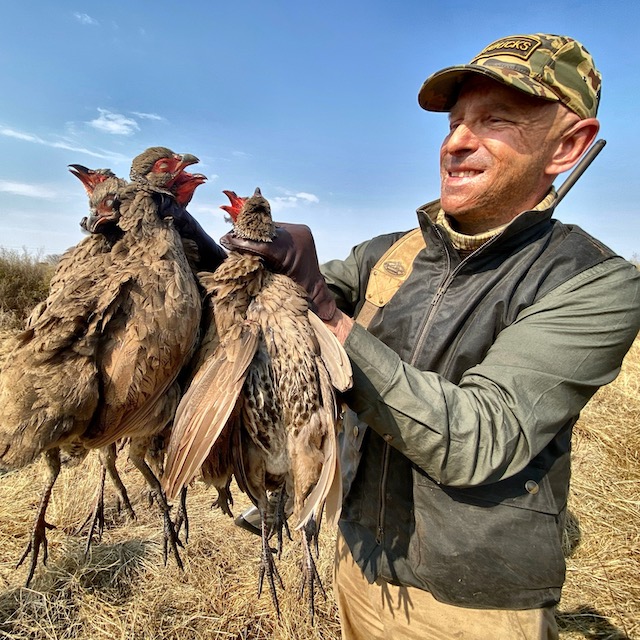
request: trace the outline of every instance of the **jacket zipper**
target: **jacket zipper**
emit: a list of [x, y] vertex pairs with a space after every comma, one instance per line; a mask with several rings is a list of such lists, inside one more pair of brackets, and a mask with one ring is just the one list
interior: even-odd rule
[[[439, 230], [434, 228], [445, 250], [447, 258], [447, 265], [445, 276], [438, 288], [430, 305], [429, 311], [421, 330], [420, 335], [413, 350], [409, 364], [414, 366], [418, 356], [426, 340], [430, 326], [444, 294], [457, 274], [475, 252], [462, 260], [455, 269], [451, 269], [451, 256], [447, 248], [447, 244]], [[383, 464], [381, 478], [379, 486], [379, 496], [380, 506], [376, 534], [376, 543], [381, 546], [384, 535], [384, 522], [386, 510], [386, 485], [388, 476], [390, 457], [390, 444], [385, 442], [383, 446]], [[494, 242], [500, 234], [490, 239], [477, 250], [481, 251]]]
[[[502, 234], [499, 234], [491, 238], [475, 251], [461, 260], [457, 267], [451, 270], [451, 259], [449, 251], [447, 251], [447, 273], [443, 281], [438, 288], [430, 306], [429, 312], [421, 330], [419, 338], [416, 342], [409, 365], [415, 366], [418, 355], [422, 350], [428, 334], [430, 326], [441, 301], [445, 293], [454, 279], [471, 257], [476, 256], [478, 252], [484, 252], [486, 248], [494, 243]], [[446, 242], [438, 229], [435, 230], [444, 246], [446, 247]]]
[[382, 545], [384, 534], [384, 526], [386, 507], [386, 502], [385, 493], [388, 474], [390, 453], [390, 446], [386, 441], [383, 448], [383, 466], [380, 484], [379, 487], [379, 497], [380, 505], [377, 530], [376, 535], [376, 541], [378, 545]]
[[[388, 476], [390, 457], [390, 444], [385, 442], [383, 446], [383, 463], [381, 477], [379, 487], [379, 501], [380, 507], [379, 511], [376, 535], [376, 541], [378, 545], [382, 545], [384, 534], [384, 525], [386, 509], [386, 485]], [[435, 312], [437, 306], [453, 276], [451, 270], [451, 259], [448, 251], [446, 251], [446, 245], [440, 233], [436, 230], [445, 249], [447, 257], [447, 267], [444, 278], [437, 291], [430, 305], [430, 309], [420, 334], [422, 337], [427, 335], [426, 329]], [[418, 351], [417, 346], [413, 352], [410, 364], [414, 364]]]

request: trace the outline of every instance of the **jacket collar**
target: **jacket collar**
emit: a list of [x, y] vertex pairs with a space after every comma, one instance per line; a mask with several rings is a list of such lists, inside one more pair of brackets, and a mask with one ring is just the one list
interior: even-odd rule
[[[511, 222], [507, 224], [501, 232], [488, 243], [493, 246], [498, 245], [511, 244], [510, 240], [529, 237], [529, 232], [536, 233], [539, 227], [549, 226], [557, 203], [556, 196], [547, 207], [527, 210], [517, 215]], [[425, 236], [430, 236], [435, 232], [440, 235], [436, 230], [436, 219], [441, 208], [439, 198], [420, 206], [416, 212], [420, 226]], [[443, 229], [441, 234], [446, 235]]]

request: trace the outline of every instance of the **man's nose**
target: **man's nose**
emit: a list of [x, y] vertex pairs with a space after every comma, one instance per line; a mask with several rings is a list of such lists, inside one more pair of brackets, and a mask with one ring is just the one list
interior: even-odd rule
[[445, 148], [447, 152], [453, 155], [474, 150], [478, 147], [478, 138], [470, 127], [463, 123], [456, 125], [445, 140]]

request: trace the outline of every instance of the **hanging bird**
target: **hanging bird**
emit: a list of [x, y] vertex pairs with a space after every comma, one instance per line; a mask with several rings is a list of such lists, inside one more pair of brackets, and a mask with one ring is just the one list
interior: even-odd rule
[[[119, 496], [130, 518], [135, 518], [135, 514], [128, 498], [127, 492], [116, 470], [115, 463], [117, 453], [115, 442], [99, 450], [100, 459], [103, 466], [94, 509], [80, 529], [89, 524], [85, 554], [88, 554], [94, 532], [97, 532], [97, 539], [101, 539], [104, 526], [104, 490], [105, 478], [107, 471], [115, 484]], [[134, 443], [134, 449], [145, 451], [146, 457], [153, 466], [155, 475], [162, 474], [165, 443], [168, 438], [174, 408], [177, 404], [180, 388], [175, 386], [171, 391], [166, 401], [166, 410], [170, 417], [164, 430], [158, 434], [145, 436]], [[190, 173], [183, 169], [177, 176], [169, 188], [178, 206], [184, 208], [189, 204], [197, 187], [203, 184], [207, 178], [201, 173]], [[96, 185], [107, 177], [116, 177], [109, 169], [90, 170], [80, 165], [71, 165], [73, 174], [82, 181], [90, 197]], [[112, 246], [114, 233], [120, 231], [117, 226], [102, 223], [89, 237], [86, 242], [101, 245], [106, 239], [107, 245]], [[197, 244], [181, 236], [183, 247], [188, 260], [194, 270], [200, 259]], [[182, 495], [178, 517], [184, 524], [188, 538], [188, 523], [186, 511], [185, 496]], [[65, 270], [72, 274], [77, 270], [76, 259], [68, 260], [72, 267]], [[158, 148], [157, 155], [171, 156], [172, 152], [165, 148]], [[84, 218], [80, 225], [86, 228], [88, 218]], [[127, 439], [120, 443], [120, 448], [131, 439]], [[165, 211], [160, 211], [161, 216], [166, 218]]]
[[[226, 261], [208, 279], [218, 340], [211, 352], [204, 360], [179, 405], [168, 449], [164, 486], [171, 497], [196, 475], [206, 459], [220, 460], [232, 470], [238, 484], [259, 509], [262, 521], [262, 549], [259, 576], [260, 593], [265, 575], [279, 615], [276, 581], [281, 582], [268, 541], [269, 494], [282, 491], [289, 498], [295, 527], [301, 532], [303, 555], [303, 588], [308, 588], [312, 618], [315, 583], [319, 581], [310, 546], [325, 503], [334, 517], [340, 509], [340, 488], [336, 436], [339, 409], [335, 390], [344, 391], [351, 385], [350, 363], [343, 349], [317, 316], [309, 311], [305, 291], [287, 276], [271, 272], [257, 256], [232, 251]], [[248, 200], [225, 191], [232, 204], [223, 208], [230, 214], [237, 236], [261, 242], [271, 242], [276, 233], [268, 202], [257, 189]]]
[[[90, 234], [74, 247], [67, 251], [59, 261], [54, 275], [50, 283], [49, 299], [58, 291], [62, 291], [68, 282], [89, 277], [97, 279], [104, 273], [110, 261], [109, 253], [115, 242], [122, 237], [122, 232], [115, 223], [101, 225], [100, 232]], [[116, 461], [118, 450], [115, 442], [98, 449], [98, 454], [101, 464], [101, 473], [94, 508], [78, 531], [82, 531], [88, 524], [87, 542], [84, 555], [88, 555], [94, 534], [101, 540], [104, 527], [104, 490], [107, 473], [115, 487], [119, 498], [118, 505], [123, 507], [131, 521], [136, 517], [125, 486], [117, 470]], [[78, 164], [72, 164], [69, 171], [81, 181], [88, 195], [92, 216], [98, 208], [112, 208], [117, 201], [119, 191], [126, 187], [126, 181], [117, 178], [110, 169], [90, 169]], [[104, 193], [100, 193], [94, 199], [94, 191], [98, 184], [105, 182], [108, 178], [112, 179]], [[79, 225], [85, 230], [88, 218], [84, 217]]]
[[179, 396], [176, 377], [192, 354], [197, 340], [201, 306], [199, 291], [172, 221], [160, 219], [159, 210], [164, 199], [173, 197], [169, 190], [183, 169], [198, 160], [192, 155], [179, 156], [165, 149], [153, 148], [138, 156], [131, 165], [137, 169], [136, 182], [128, 185], [113, 176], [98, 182], [90, 194], [91, 212], [85, 223], [89, 232], [105, 229], [104, 239], [82, 241], [106, 249], [101, 270], [78, 268], [83, 277], [62, 277], [23, 336], [0, 375], [0, 404], [3, 418], [0, 422], [0, 469], [18, 469], [44, 454], [49, 472], [29, 544], [21, 561], [31, 554], [31, 563], [27, 583], [32, 579], [41, 545], [46, 563], [47, 549], [45, 515], [51, 491], [60, 470], [60, 452], [103, 448], [130, 436], [130, 457], [156, 492], [164, 514], [164, 544], [170, 544], [177, 562], [181, 567], [176, 538], [167, 503], [159, 483], [144, 460], [143, 439], [163, 429], [172, 418]]

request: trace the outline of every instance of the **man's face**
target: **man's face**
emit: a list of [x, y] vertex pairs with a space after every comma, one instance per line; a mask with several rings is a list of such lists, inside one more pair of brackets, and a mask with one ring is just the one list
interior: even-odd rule
[[440, 151], [441, 183], [441, 201], [443, 209], [454, 221], [456, 227], [461, 233], [476, 234], [507, 223], [521, 212], [535, 206], [545, 195], [553, 178], [545, 171], [560, 140], [558, 121], [559, 104], [535, 98], [482, 76], [472, 76], [464, 83], [457, 100], [450, 113], [450, 132], [444, 140]]

